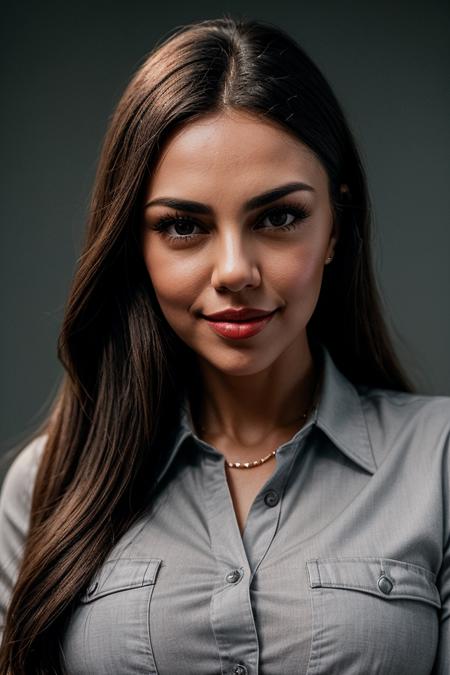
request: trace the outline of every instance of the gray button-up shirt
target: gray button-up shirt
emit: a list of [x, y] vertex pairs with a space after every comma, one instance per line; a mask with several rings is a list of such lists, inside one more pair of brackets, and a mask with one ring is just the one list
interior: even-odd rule
[[[223, 455], [195, 435], [186, 400], [159, 474], [157, 495], [146, 513], [117, 543], [91, 581], [74, 612], [62, 645], [70, 675], [229, 675], [367, 675], [448, 675], [450, 671], [450, 397], [425, 396], [352, 385], [336, 367], [327, 350], [321, 345], [324, 371], [320, 403], [303, 428], [277, 449], [275, 470], [254, 499], [241, 537], [227, 483]], [[45, 435], [30, 443], [12, 464], [3, 486], [0, 503], [0, 626], [14, 581], [27, 526], [31, 488]]]

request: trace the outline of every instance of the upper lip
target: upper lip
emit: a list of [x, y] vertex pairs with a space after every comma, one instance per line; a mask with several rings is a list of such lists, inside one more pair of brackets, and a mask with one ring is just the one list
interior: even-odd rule
[[206, 319], [222, 321], [226, 320], [235, 321], [263, 317], [273, 313], [275, 310], [269, 310], [246, 307], [240, 308], [228, 308], [224, 310], [207, 315], [203, 315]]

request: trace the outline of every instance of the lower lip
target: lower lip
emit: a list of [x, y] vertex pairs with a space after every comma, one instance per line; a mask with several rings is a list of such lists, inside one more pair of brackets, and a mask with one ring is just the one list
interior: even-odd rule
[[274, 316], [275, 312], [272, 313], [272, 314], [256, 319], [239, 322], [223, 321], [211, 321], [206, 319], [207, 323], [215, 333], [227, 338], [236, 339], [243, 339], [251, 337], [261, 332]]

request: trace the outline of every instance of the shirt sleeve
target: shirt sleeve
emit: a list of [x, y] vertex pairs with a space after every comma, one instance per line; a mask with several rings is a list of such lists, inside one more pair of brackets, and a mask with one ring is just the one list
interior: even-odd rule
[[442, 468], [442, 476], [444, 515], [444, 521], [446, 524], [446, 542], [444, 547], [442, 563], [436, 582], [439, 589], [441, 600], [441, 604], [439, 630], [439, 638], [437, 654], [431, 675], [448, 675], [450, 672], [450, 432], [446, 438]]
[[432, 671], [432, 675], [447, 675], [450, 671], [450, 545], [447, 544], [441, 570], [439, 583], [442, 607], [441, 606], [439, 633], [439, 639], [437, 657]]
[[3, 634], [5, 617], [12, 591], [17, 578], [26, 536], [28, 531], [32, 492], [40, 457], [44, 448], [47, 437], [45, 434], [35, 438], [24, 448], [20, 452], [9, 467], [2, 484], [0, 494], [0, 642]]

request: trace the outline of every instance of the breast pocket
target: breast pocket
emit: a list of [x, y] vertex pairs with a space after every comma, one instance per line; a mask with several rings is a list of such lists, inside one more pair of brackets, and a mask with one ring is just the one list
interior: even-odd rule
[[149, 628], [150, 622], [151, 600], [162, 560], [157, 558], [119, 558], [106, 561], [91, 580], [83, 595], [66, 633], [63, 647], [69, 672], [80, 674], [110, 675], [115, 672], [123, 675], [156, 674], [157, 670], [154, 659]]
[[433, 573], [425, 568], [405, 561], [373, 557], [348, 557], [307, 560], [307, 564], [313, 617], [313, 631], [309, 664], [307, 674], [350, 675], [364, 673], [398, 675], [429, 675], [434, 661], [438, 641], [440, 598]]

